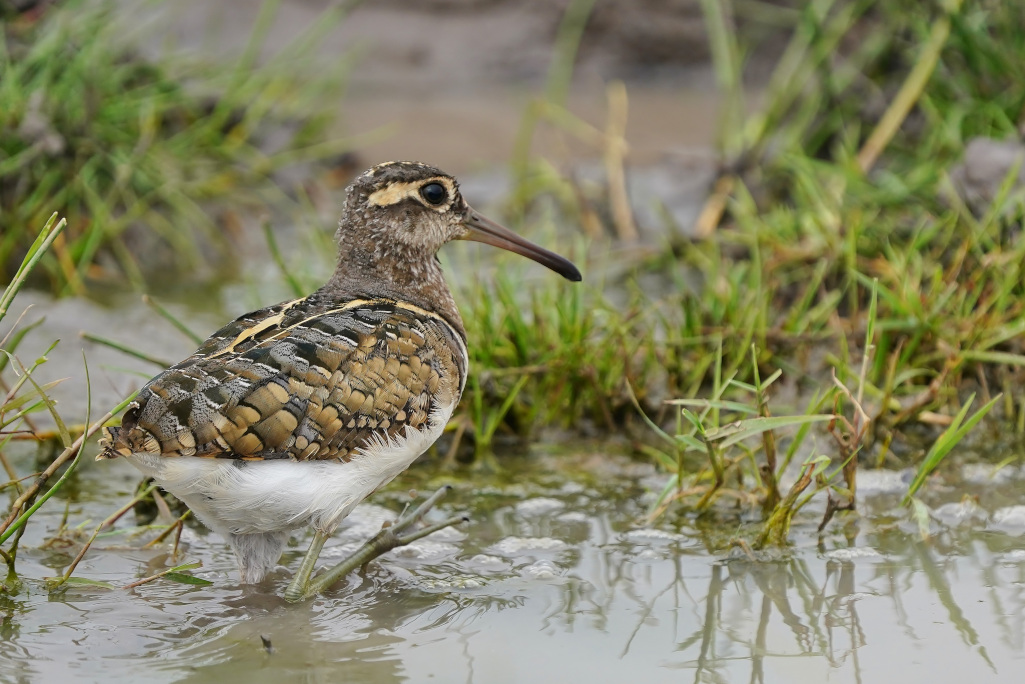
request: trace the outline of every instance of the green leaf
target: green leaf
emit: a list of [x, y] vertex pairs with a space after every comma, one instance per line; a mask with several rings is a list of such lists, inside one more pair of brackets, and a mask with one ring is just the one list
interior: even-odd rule
[[204, 338], [195, 333], [158, 302], [148, 295], [142, 295], [143, 302], [153, 309], [173, 326], [191, 340], [197, 347], [203, 343]]
[[783, 372], [782, 369], [778, 369], [769, 376], [769, 377], [760, 383], [760, 388], [763, 392], [782, 376]]
[[656, 435], [675, 446], [676, 443], [673, 437], [668, 434], [645, 414], [641, 407], [629, 382], [626, 382], [625, 385], [629, 398], [644, 422], [654, 431]]
[[[62, 443], [65, 448], [69, 448], [73, 441], [65, 424], [56, 409], [56, 402], [49, 398], [41, 386], [35, 380], [32, 376], [30, 371], [15, 357], [7, 352], [7, 356], [18, 364], [25, 376], [35, 389], [45, 403], [56, 424]], [[47, 360], [45, 355], [36, 361], [34, 368]], [[47, 351], [48, 354], [57, 344], [59, 340], [53, 343]]]
[[188, 585], [207, 586], [211, 586], [215, 583], [211, 581], [191, 575], [182, 573], [169, 571], [161, 576], [164, 578], [179, 583]]
[[921, 465], [902, 502], [903, 506], [912, 504], [914, 496], [926, 479], [945, 457], [992, 408], [998, 400], [1002, 398], [1002, 394], [997, 395], [984, 405], [965, 422], [964, 420], [975, 399], [975, 394], [973, 393], [946, 429], [937, 439], [928, 452]]
[[930, 526], [929, 509], [922, 501], [915, 497], [911, 497], [910, 501], [912, 508], [913, 517], [917, 524], [921, 536], [924, 541], [930, 539]]
[[684, 408], [685, 409], [681, 409], [682, 416], [694, 427], [698, 434], [707, 437], [707, 432], [700, 417]]
[[187, 563], [176, 566], [169, 569], [169, 572], [179, 572], [191, 570], [198, 569], [202, 567], [202, 561], [195, 561], [193, 562]]
[[108, 589], [117, 589], [116, 586], [108, 582], [80, 577], [72, 576], [63, 580], [62, 584], [94, 587]]
[[659, 509], [672, 491], [678, 488], [679, 482], [679, 474], [674, 474], [669, 479], [657, 498], [649, 508], [648, 514], [649, 516]]
[[15, 296], [21, 288], [29, 274], [56, 238], [66, 227], [66, 220], [62, 218], [54, 227], [54, 222], [58, 219], [55, 211], [50, 217], [29, 249], [14, 277], [0, 296], [0, 321], [4, 318]]
[[[27, 334], [40, 325], [46, 320], [45, 316], [36, 321], [21, 328], [17, 332], [10, 336], [9, 341], [4, 346], [5, 351], [10, 352], [11, 354], [15, 353], [21, 342]], [[5, 356], [0, 356], [0, 371], [3, 371], [7, 364], [9, 359]]]
[[667, 404], [685, 406], [700, 409], [713, 408], [752, 415], [758, 414], [757, 408], [738, 402], [722, 400], [688, 399], [675, 399], [666, 401]]
[[279, 248], [269, 220], [263, 220], [262, 226], [264, 237], [272, 257], [291, 289], [294, 296], [298, 298], [303, 298], [306, 294], [306, 290], [289, 269], [281, 253]]
[[966, 350], [962, 354], [962, 358], [966, 361], [972, 361], [986, 363], [1016, 366], [1025, 366], [1025, 355], [1015, 354], [1006, 352], [992, 351]]
[[827, 469], [831, 462], [831, 459], [825, 455], [818, 455], [820, 456], [811, 457], [804, 461], [803, 466], [806, 467], [811, 465], [812, 467], [811, 477], [815, 477]]
[[[26, 392], [4, 404], [1, 409], [5, 412], [15, 410], [29, 401], [37, 398], [38, 393]], [[69, 378], [63, 378], [46, 383], [40, 387], [44, 394]]]
[[765, 431], [817, 422], [823, 422], [832, 420], [836, 417], [831, 414], [815, 414], [811, 415], [771, 417], [760, 417], [739, 421], [707, 431], [706, 438], [711, 441], [723, 440], [721, 447], [725, 448], [751, 437], [759, 435]]
[[16, 413], [8, 417], [7, 416], [2, 420], [0, 420], [0, 430], [16, 422], [26, 415], [30, 414], [38, 410], [45, 405], [42, 400], [38, 400]]
[[688, 450], [692, 450], [705, 451], [705, 444], [698, 438], [690, 434], [679, 434], [674, 438], [679, 442]]
[[646, 445], [640, 445], [639, 450], [655, 460], [663, 466], [668, 472], [675, 472], [677, 469], [677, 463], [676, 459], [662, 451], [653, 447]]

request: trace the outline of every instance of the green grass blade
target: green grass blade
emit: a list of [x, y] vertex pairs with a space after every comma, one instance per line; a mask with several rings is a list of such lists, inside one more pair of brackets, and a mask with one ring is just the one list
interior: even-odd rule
[[665, 401], [666, 404], [684, 406], [697, 409], [707, 409], [714, 408], [734, 412], [755, 415], [759, 412], [756, 408], [744, 403], [724, 400], [688, 399], [674, 399]]
[[288, 268], [281, 253], [275, 236], [268, 221], [264, 221], [262, 225], [264, 236], [272, 257], [296, 298], [301, 298], [305, 296], [306, 290]]
[[[23, 375], [32, 386], [45, 404], [53, 419], [58, 430], [64, 448], [71, 447], [72, 441], [69, 432], [64, 422], [56, 408], [56, 402], [52, 400], [35, 380], [32, 376], [32, 371], [38, 365], [46, 360], [45, 354], [37, 361], [32, 370], [27, 369], [17, 358], [7, 352], [3, 352], [20, 367]], [[56, 345], [55, 341], [47, 351], [48, 354]]]
[[762, 417], [747, 419], [706, 431], [705, 437], [711, 441], [722, 440], [719, 448], [725, 448], [766, 431], [798, 426], [811, 423], [824, 422], [835, 419], [834, 414], [819, 414], [815, 415]]
[[170, 571], [162, 575], [163, 578], [180, 584], [202, 586], [213, 586], [214, 582], [201, 578], [195, 576], [173, 571]]
[[923, 484], [928, 476], [942, 461], [947, 455], [965, 436], [992, 408], [1003, 396], [998, 394], [983, 406], [965, 421], [965, 417], [974, 401], [976, 395], [972, 394], [955, 417], [951, 423], [937, 439], [927, 454], [908, 490], [902, 501], [902, 505], [909, 505], [912, 499]]
[[171, 362], [152, 356], [133, 347], [128, 346], [124, 344], [86, 332], [82, 332], [81, 337], [85, 340], [111, 348], [127, 355], [158, 366], [162, 369], [165, 369], [172, 365]]
[[80, 577], [76, 577], [72, 576], [64, 580], [63, 584], [86, 587], [108, 589], [112, 590], [117, 588], [116, 586], [108, 582]]
[[[5, 336], [4, 340], [0, 341], [0, 347], [6, 351], [11, 353], [15, 353], [20, 344], [28, 333], [42, 324], [46, 319], [43, 317], [32, 323], [19, 329], [11, 335]], [[0, 373], [5, 369], [9, 361], [8, 356], [0, 356]]]
[[151, 308], [189, 339], [197, 346], [201, 345], [204, 340], [190, 329], [162, 305], [154, 299], [148, 295], [143, 295], [142, 299], [145, 304]]
[[49, 219], [29, 249], [14, 277], [11, 282], [0, 296], [0, 322], [4, 318], [14, 298], [23, 285], [30, 272], [36, 267], [43, 255], [50, 247], [56, 238], [66, 228], [66, 220], [62, 218], [54, 225], [58, 214], [54, 212]]
[[[7, 529], [0, 537], [0, 544], [5, 541], [30, 519], [33, 514], [50, 498], [59, 491], [74, 471], [79, 463], [87, 441], [83, 435], [78, 450], [74, 457], [58, 480], [34, 502], [32, 506], [22, 513]], [[91, 382], [89, 376], [88, 365], [83, 351], [83, 362], [85, 367], [87, 402], [85, 423], [88, 427], [90, 422], [91, 402]]]

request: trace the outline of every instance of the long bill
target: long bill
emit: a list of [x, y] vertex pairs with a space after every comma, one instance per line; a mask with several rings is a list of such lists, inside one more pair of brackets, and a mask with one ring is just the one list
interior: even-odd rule
[[576, 266], [565, 258], [527, 240], [471, 209], [464, 223], [469, 232], [459, 239], [485, 243], [524, 256], [541, 264], [571, 281], [581, 281], [582, 277]]

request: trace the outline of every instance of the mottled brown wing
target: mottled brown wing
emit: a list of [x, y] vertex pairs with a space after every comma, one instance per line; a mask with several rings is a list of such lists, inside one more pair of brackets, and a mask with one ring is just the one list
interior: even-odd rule
[[300, 300], [246, 315], [214, 334], [195, 354], [150, 381], [123, 416], [121, 429], [111, 429], [103, 455], [109, 457], [138, 452], [158, 453], [167, 456], [195, 456], [254, 459], [288, 458], [298, 460], [349, 459], [355, 450], [377, 439], [404, 435], [406, 427], [422, 428], [434, 407], [457, 401], [467, 372], [463, 342], [449, 324], [435, 314], [389, 301], [357, 301], [331, 307], [312, 300]]

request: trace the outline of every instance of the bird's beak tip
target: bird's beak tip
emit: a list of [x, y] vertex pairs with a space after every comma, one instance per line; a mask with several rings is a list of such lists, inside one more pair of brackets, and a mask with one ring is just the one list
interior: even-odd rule
[[577, 267], [565, 258], [527, 240], [471, 209], [463, 225], [467, 231], [458, 238], [489, 244], [527, 257], [543, 265], [573, 282], [580, 282], [583, 278]]

